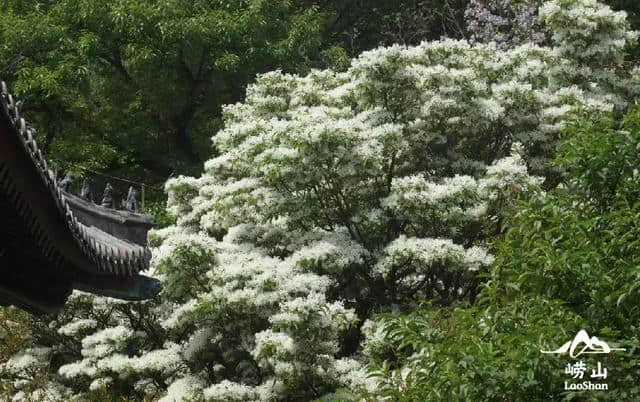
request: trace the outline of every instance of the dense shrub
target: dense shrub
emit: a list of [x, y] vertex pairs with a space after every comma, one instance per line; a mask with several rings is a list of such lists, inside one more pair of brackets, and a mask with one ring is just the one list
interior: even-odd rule
[[[586, 115], [566, 129], [566, 140], [556, 162], [568, 171], [563, 185], [549, 193], [537, 192], [509, 221], [509, 229], [504, 241], [499, 242], [497, 257], [487, 283], [473, 308], [438, 309], [424, 308], [408, 315], [383, 316], [368, 324], [371, 329], [363, 347], [370, 358], [372, 371], [382, 378], [382, 387], [375, 397], [392, 396], [408, 400], [440, 400], [444, 398], [483, 400], [555, 400], [565, 397], [596, 398], [600, 400], [638, 400], [640, 389], [635, 380], [638, 374], [640, 332], [637, 324], [639, 319], [639, 256], [637, 250], [639, 234], [640, 190], [638, 167], [640, 144], [640, 108], [636, 107], [627, 114], [621, 127], [608, 118], [592, 123]], [[608, 391], [600, 393], [573, 393], [564, 390], [564, 381], [571, 378], [562, 370], [570, 360], [566, 357], [542, 355], [540, 349], [551, 350], [573, 337], [580, 328], [609, 341], [611, 346], [626, 348], [626, 352], [580, 357], [593, 367], [598, 360], [608, 367]]]

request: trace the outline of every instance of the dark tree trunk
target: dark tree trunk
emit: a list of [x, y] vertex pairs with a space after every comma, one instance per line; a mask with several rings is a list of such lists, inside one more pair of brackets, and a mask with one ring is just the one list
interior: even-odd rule
[[176, 144], [187, 158], [189, 162], [195, 163], [200, 162], [200, 157], [196, 152], [192, 141], [188, 134], [186, 126], [186, 121], [182, 121], [178, 123], [178, 125], [175, 134], [175, 138]]

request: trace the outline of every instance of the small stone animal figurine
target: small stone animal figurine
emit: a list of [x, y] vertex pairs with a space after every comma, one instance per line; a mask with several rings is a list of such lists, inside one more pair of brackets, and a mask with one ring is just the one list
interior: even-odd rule
[[102, 207], [114, 209], [116, 208], [115, 201], [113, 194], [113, 188], [110, 183], [107, 183], [103, 194], [103, 198], [101, 204]]
[[85, 178], [82, 185], [80, 196], [82, 198], [85, 200], [93, 203], [94, 201], [94, 197], [92, 191], [91, 184], [92, 184], [89, 178]]
[[127, 198], [123, 203], [124, 209], [131, 212], [136, 212], [137, 210], [137, 191], [133, 188], [135, 187], [130, 186], [129, 189], [128, 193]]
[[69, 171], [70, 172], [67, 172], [63, 180], [59, 182], [59, 186], [62, 190], [66, 192], [70, 192], [74, 179], [73, 173]]

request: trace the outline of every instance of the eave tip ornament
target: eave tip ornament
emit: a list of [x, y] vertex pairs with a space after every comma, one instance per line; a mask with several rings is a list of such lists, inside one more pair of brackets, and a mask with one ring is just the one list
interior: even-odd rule
[[147, 233], [154, 223], [153, 216], [137, 213], [136, 191], [132, 187], [123, 203], [125, 210], [117, 210], [113, 188], [108, 184], [103, 195], [101, 205], [94, 204], [94, 197], [89, 179], [85, 179], [79, 196], [72, 194], [73, 174], [67, 173], [60, 182], [50, 169], [36, 142], [33, 128], [20, 116], [18, 104], [8, 91], [5, 82], [0, 82], [0, 259], [0, 305], [14, 305], [34, 313], [51, 313], [61, 308], [73, 289], [126, 300], [144, 300], [156, 296], [162, 288], [160, 281], [139, 274], [149, 268], [151, 255], [147, 242]]

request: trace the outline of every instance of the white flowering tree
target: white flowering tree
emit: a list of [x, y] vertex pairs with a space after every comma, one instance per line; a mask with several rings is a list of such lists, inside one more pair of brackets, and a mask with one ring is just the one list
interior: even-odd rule
[[[508, 50], [447, 39], [410, 48], [395, 46], [368, 51], [353, 61], [348, 72], [315, 71], [304, 77], [274, 72], [263, 75], [247, 90], [246, 101], [224, 109], [225, 126], [214, 138], [218, 155], [207, 162], [201, 178], [180, 177], [167, 183], [168, 207], [178, 223], [151, 235], [156, 273], [165, 283], [162, 300], [133, 306], [95, 298], [88, 307], [53, 324], [51, 330], [80, 350], [55, 366], [58, 385], [71, 392], [154, 395], [166, 401], [188, 398], [230, 401], [311, 399], [328, 394], [339, 387], [374, 387], [358, 358], [362, 323], [376, 313], [406, 309], [425, 299], [444, 305], [463, 299], [474, 301], [481, 272], [486, 271], [493, 258], [487, 242], [500, 233], [501, 217], [530, 186], [539, 186], [544, 176], [552, 186], [555, 173], [544, 166], [572, 109], [581, 108], [596, 114], [624, 104], [625, 93], [606, 92], [624, 86], [634, 88], [622, 67], [623, 47], [633, 40], [624, 18], [592, 0], [554, 0], [539, 13], [562, 45], [552, 49], [530, 44]], [[11, 374], [31, 364], [26, 356], [54, 353], [61, 346], [50, 341], [47, 349], [27, 351], [2, 367]], [[594, 50], [596, 59], [582, 57], [581, 48]], [[584, 25], [581, 36], [571, 28]], [[26, 384], [15, 382], [17, 392]]]

